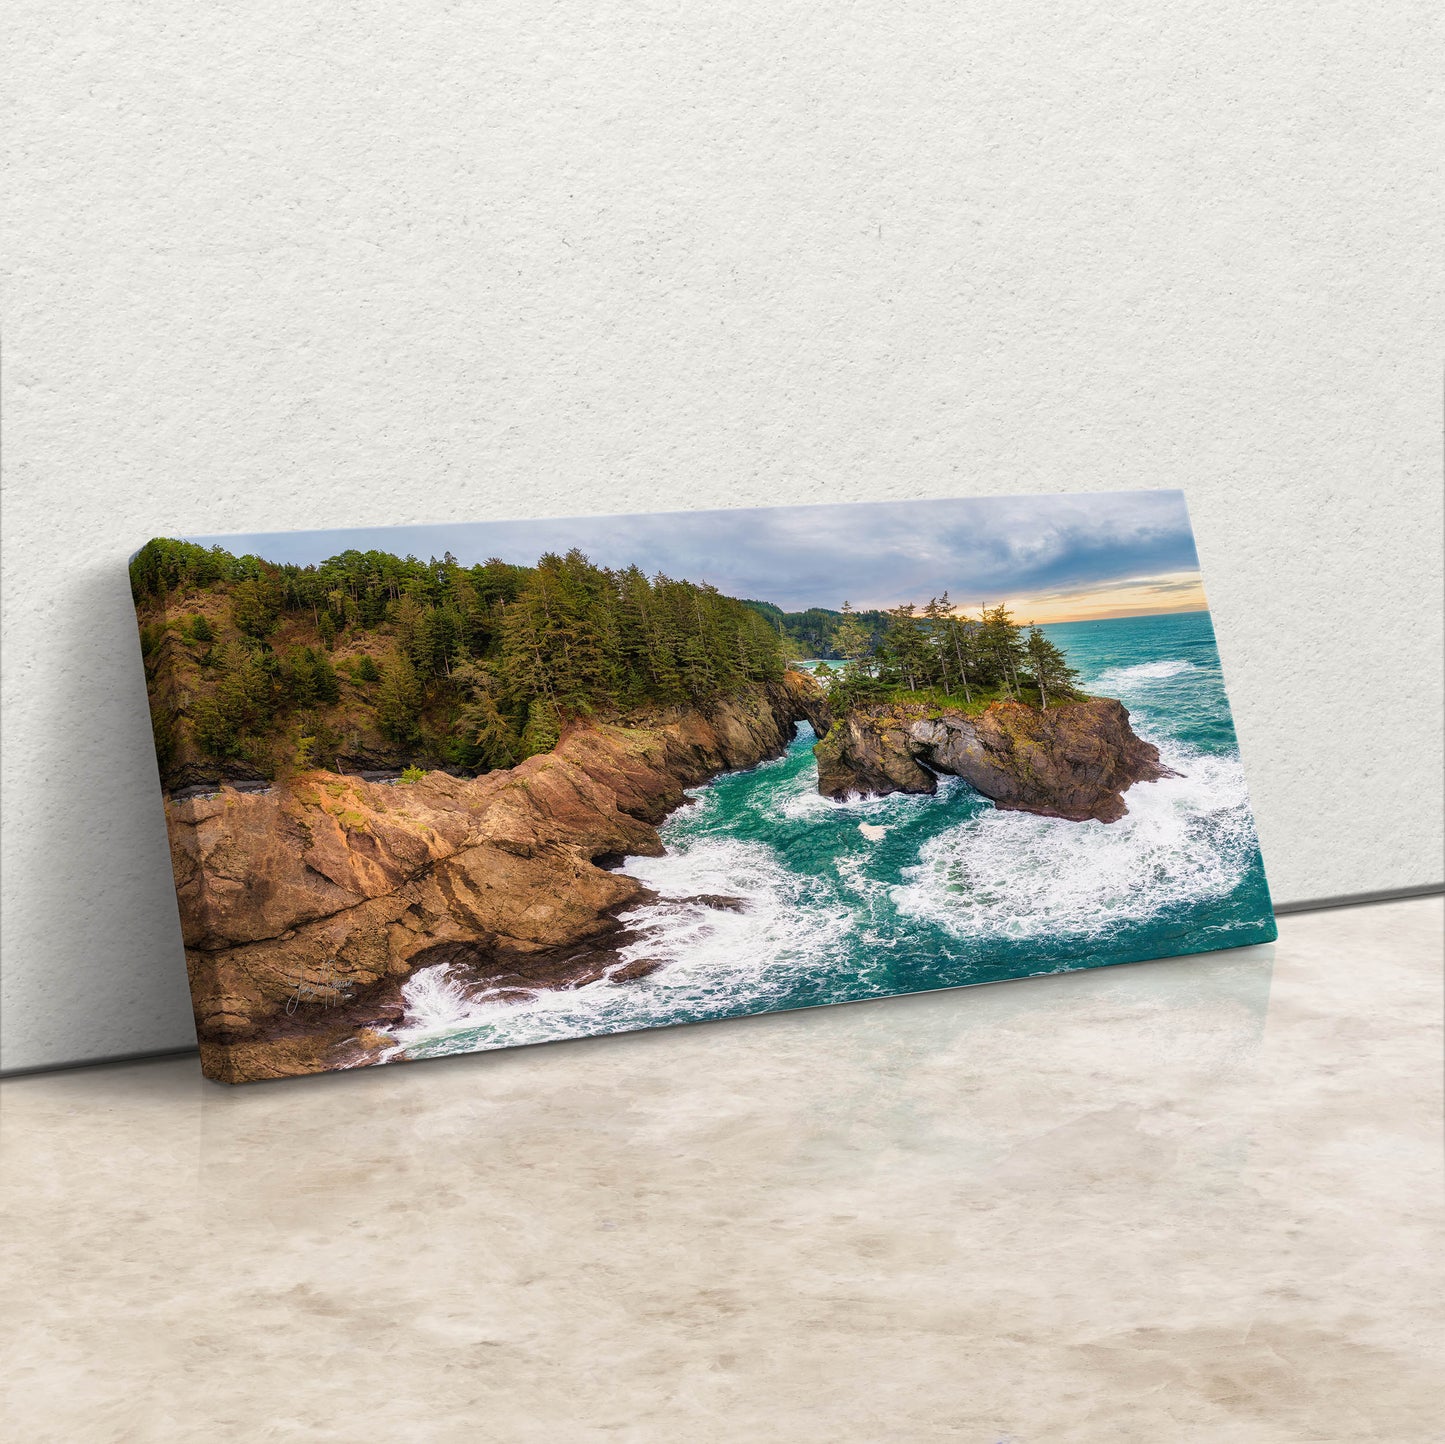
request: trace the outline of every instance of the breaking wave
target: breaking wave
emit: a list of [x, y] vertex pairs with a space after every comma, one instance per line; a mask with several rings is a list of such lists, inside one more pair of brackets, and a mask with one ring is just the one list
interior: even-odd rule
[[1114, 823], [1076, 822], [991, 810], [929, 840], [892, 895], [901, 915], [926, 921], [958, 938], [1093, 938], [1203, 902], [1228, 896], [1244, 879], [1257, 855], [1257, 841], [1239, 760], [1164, 747], [1163, 762], [1184, 776], [1134, 786], [1127, 794], [1128, 814]]
[[622, 868], [653, 895], [621, 916], [629, 932], [611, 972], [651, 964], [643, 976], [526, 993], [480, 986], [444, 963], [422, 970], [407, 982], [400, 1050], [417, 1057], [564, 1039], [951, 985], [1264, 939], [1271, 935], [1268, 898], [1242, 774], [1206, 617], [1100, 625], [1091, 668], [1087, 634], [1069, 642], [1088, 689], [1124, 699], [1137, 729], [1180, 776], [1130, 788], [1123, 819], [1080, 823], [997, 810], [958, 778], [941, 778], [937, 794], [831, 801], [817, 794], [811, 730], [804, 727], [784, 757], [696, 788], [662, 826], [665, 856], [629, 858]]
[[1201, 671], [1197, 664], [1181, 659], [1168, 659], [1133, 665], [1108, 667], [1088, 681], [1088, 689], [1111, 696], [1117, 693], [1132, 693], [1156, 683]]
[[[549, 1041], [790, 1006], [801, 985], [823, 986], [848, 966], [857, 919], [827, 880], [795, 874], [764, 844], [717, 838], [661, 858], [630, 858], [623, 869], [660, 896], [620, 915], [621, 921], [640, 936], [618, 949], [617, 969], [642, 960], [658, 965], [644, 977], [617, 984], [603, 979], [570, 990], [540, 989], [521, 997], [471, 990], [446, 963], [419, 972], [402, 988], [407, 1014], [395, 1036], [412, 1057]], [[740, 911], [700, 901], [700, 895], [738, 899]]]

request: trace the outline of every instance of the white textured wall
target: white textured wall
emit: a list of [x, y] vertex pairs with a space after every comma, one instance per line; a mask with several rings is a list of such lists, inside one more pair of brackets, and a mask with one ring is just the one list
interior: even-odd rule
[[1440, 879], [1440, 335], [1438, 14], [1436, 2], [1030, 6], [937, 0], [846, 7], [749, 0], [720, 5], [387, 4], [340, 7], [16, 0], [7, 48], [21, 106], [10, 129], [4, 535], [4, 1065], [12, 1068], [188, 1044], [192, 1035], [123, 562], [150, 535], [881, 497], [1182, 485], [1189, 496], [1272, 880], [1281, 901], [1425, 884]]

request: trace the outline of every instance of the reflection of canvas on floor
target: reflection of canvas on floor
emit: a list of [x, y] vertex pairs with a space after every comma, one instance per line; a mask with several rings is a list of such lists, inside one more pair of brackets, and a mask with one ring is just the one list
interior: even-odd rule
[[211, 1076], [238, 1081], [843, 1001], [1268, 941], [1274, 924], [1183, 498], [1176, 492], [649, 515], [148, 543], [131, 564], [203, 1063]]

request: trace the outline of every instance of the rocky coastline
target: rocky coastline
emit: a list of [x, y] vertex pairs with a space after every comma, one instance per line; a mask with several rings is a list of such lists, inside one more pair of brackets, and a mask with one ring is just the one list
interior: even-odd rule
[[[803, 719], [816, 731], [819, 790], [826, 796], [935, 791], [939, 774], [958, 774], [1000, 807], [1076, 819], [1114, 820], [1125, 812], [1122, 793], [1137, 782], [1171, 775], [1152, 746], [1133, 734], [1121, 703], [1094, 697], [1047, 710], [996, 703], [973, 717], [899, 704], [856, 708], [835, 719], [820, 685], [792, 669], [779, 681], [744, 688], [707, 709], [673, 708], [618, 723], [590, 722], [569, 727], [552, 751], [472, 779], [437, 771], [399, 786], [326, 771], [296, 771], [260, 793], [230, 786], [168, 802], [167, 818], [203, 1064], [208, 1075], [231, 1083], [379, 1062], [396, 1047], [390, 1032], [404, 1014], [401, 986], [421, 968], [447, 963], [459, 980], [494, 997], [643, 976], [657, 964], [642, 956], [624, 964], [619, 949], [636, 940], [621, 916], [653, 895], [616, 868], [626, 856], [662, 853], [657, 825], [684, 800], [686, 788], [782, 754]], [[737, 908], [738, 898], [707, 897], [708, 907]]]
[[920, 704], [881, 704], [853, 709], [835, 722], [816, 746], [820, 793], [836, 799], [894, 793], [934, 793], [940, 773], [961, 777], [1000, 808], [1074, 820], [1116, 821], [1128, 811], [1122, 794], [1133, 785], [1176, 775], [1160, 762], [1158, 749], [1133, 733], [1126, 707], [1112, 698], [1085, 697], [1046, 709], [1000, 701], [975, 714], [932, 709]]
[[817, 708], [821, 689], [806, 675], [791, 670], [780, 681], [743, 688], [704, 711], [676, 707], [616, 724], [590, 723], [569, 727], [552, 751], [474, 779], [430, 771], [419, 782], [391, 785], [324, 771], [297, 771], [260, 793], [222, 785], [213, 793], [167, 802], [167, 822], [203, 1065], [207, 1074], [227, 1082], [281, 1076], [369, 1061], [389, 1044], [383, 1024], [399, 1015], [399, 987], [417, 968], [452, 961], [488, 987], [578, 986], [616, 967], [622, 912], [649, 896], [639, 882], [611, 869], [622, 857], [663, 851], [655, 825], [684, 800], [684, 790], [722, 772], [782, 755], [800, 721]]

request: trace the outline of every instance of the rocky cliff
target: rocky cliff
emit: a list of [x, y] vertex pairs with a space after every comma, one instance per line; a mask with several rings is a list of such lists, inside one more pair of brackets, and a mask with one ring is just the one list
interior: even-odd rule
[[1157, 749], [1133, 733], [1126, 708], [1113, 698], [1085, 698], [1045, 710], [1018, 703], [994, 703], [976, 715], [935, 711], [905, 704], [862, 707], [838, 720], [817, 747], [820, 793], [837, 799], [853, 794], [933, 793], [939, 773], [960, 776], [1000, 808], [1076, 820], [1114, 821], [1127, 813], [1123, 793], [1134, 784], [1175, 775], [1160, 763]]
[[570, 728], [553, 751], [471, 780], [431, 771], [420, 781], [392, 786], [321, 771], [298, 772], [261, 794], [224, 787], [207, 796], [167, 803], [167, 819], [203, 1060], [210, 1074], [230, 1082], [333, 1067], [385, 1038], [357, 1033], [361, 1023], [396, 1010], [396, 989], [414, 969], [435, 961], [461, 959], [502, 986], [563, 985], [601, 974], [595, 946], [619, 928], [615, 914], [645, 895], [640, 883], [603, 865], [622, 856], [662, 851], [655, 825], [683, 800], [684, 789], [724, 770], [751, 766], [782, 751], [820, 694], [812, 679], [791, 671], [780, 682], [749, 687], [707, 709], [662, 711], [628, 726], [589, 725]]
[[797, 673], [790, 670], [785, 680], [792, 691], [801, 719], [808, 722], [819, 739], [825, 737], [832, 727], [835, 720], [827, 692], [808, 674]]

